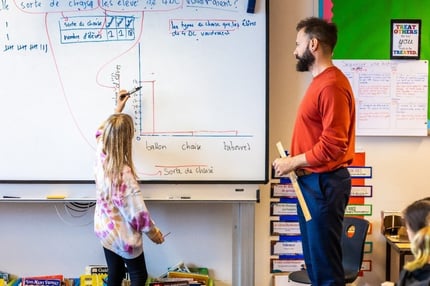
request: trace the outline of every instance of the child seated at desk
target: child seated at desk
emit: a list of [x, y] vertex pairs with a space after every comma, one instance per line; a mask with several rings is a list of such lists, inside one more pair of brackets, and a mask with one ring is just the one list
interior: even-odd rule
[[410, 205], [403, 211], [403, 215], [409, 239], [411, 242], [411, 251], [415, 259], [405, 264], [403, 270], [401, 271], [399, 280], [396, 284], [396, 286], [426, 286], [430, 285], [430, 197], [416, 201]]

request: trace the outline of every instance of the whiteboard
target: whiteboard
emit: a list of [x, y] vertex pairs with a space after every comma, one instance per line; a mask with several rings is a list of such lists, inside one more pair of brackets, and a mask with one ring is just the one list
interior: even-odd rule
[[427, 136], [428, 86], [428, 60], [335, 60], [334, 62], [345, 74], [351, 83], [356, 101], [356, 135], [360, 136]]
[[142, 85], [141, 90], [133, 95], [124, 111], [133, 116], [135, 124], [134, 159], [140, 181], [147, 182], [267, 182], [267, 44], [266, 1], [257, 1], [254, 13], [247, 13], [249, 2], [244, 0], [138, 0], [68, 1], [46, 0], [0, 1], [0, 39], [3, 50], [0, 58], [2, 86], [0, 96], [3, 108], [0, 114], [4, 136], [0, 142], [0, 181], [80, 181], [93, 180], [93, 166], [96, 127], [114, 110], [115, 94], [119, 88], [131, 89]]

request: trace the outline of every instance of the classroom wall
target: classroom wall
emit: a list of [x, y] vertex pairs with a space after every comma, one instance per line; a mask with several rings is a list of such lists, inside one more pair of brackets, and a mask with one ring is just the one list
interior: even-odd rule
[[[270, 92], [269, 103], [269, 164], [279, 156], [275, 144], [281, 140], [285, 148], [289, 148], [290, 137], [298, 104], [311, 76], [307, 73], [296, 73], [295, 68], [295, 59], [293, 52], [295, 48], [296, 34], [295, 27], [300, 18], [317, 15], [317, 1], [310, 0], [287, 1], [283, 0], [270, 0], [269, 25], [270, 29], [269, 38], [269, 88]], [[255, 262], [255, 285], [262, 286], [272, 285], [272, 274], [270, 274], [270, 228], [270, 183], [261, 187], [261, 201], [256, 206]]]
[[[95, 264], [105, 264], [104, 255], [100, 244], [93, 232], [93, 207], [82, 207], [78, 208], [69, 204], [46, 202], [30, 203], [9, 203], [0, 203], [0, 242], [0, 271], [5, 271], [15, 275], [24, 276], [56, 274], [62, 274], [66, 277], [78, 277], [83, 274], [86, 265]], [[182, 261], [188, 266], [209, 267], [211, 277], [215, 278], [216, 286], [225, 286], [232, 285], [232, 238], [234, 230], [233, 221], [235, 214], [234, 204], [230, 203], [168, 202], [158, 202], [148, 201], [147, 205], [156, 223], [164, 233], [171, 232], [162, 245], [153, 244], [145, 235], [144, 240], [145, 253], [149, 274], [154, 277], [161, 275], [170, 267]]]
[[[365, 199], [365, 204], [372, 204], [372, 215], [365, 218], [371, 221], [373, 230], [367, 241], [373, 242], [373, 249], [371, 254], [366, 254], [364, 258], [372, 260], [372, 270], [355, 281], [354, 285], [378, 285], [385, 280], [385, 241], [379, 231], [380, 227], [380, 214], [382, 210], [401, 210], [414, 200], [430, 195], [430, 182], [427, 174], [430, 169], [430, 138], [426, 137], [357, 137], [356, 150], [366, 152], [366, 165], [372, 167], [373, 179], [366, 179], [366, 184], [373, 186], [373, 197]], [[278, 156], [275, 145], [280, 139], [288, 149], [297, 106], [311, 78], [309, 74], [296, 73], [295, 68], [295, 60], [292, 53], [295, 47], [295, 25], [301, 18], [318, 14], [315, 9], [316, 1], [311, 0], [299, 1], [270, 0], [270, 120], [269, 157], [271, 161]], [[256, 268], [256, 275], [255, 285], [271, 285], [270, 262], [270, 218], [269, 214], [270, 184], [261, 187], [261, 201], [256, 208], [256, 242], [255, 246]]]

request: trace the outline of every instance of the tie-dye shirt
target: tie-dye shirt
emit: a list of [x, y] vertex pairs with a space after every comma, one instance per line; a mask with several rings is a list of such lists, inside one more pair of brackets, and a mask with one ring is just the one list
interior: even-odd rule
[[[103, 168], [103, 163], [106, 156], [103, 152], [101, 136], [101, 131], [99, 130], [96, 135], [98, 140], [96, 156], [95, 171], [96, 193], [96, 204], [94, 218], [94, 229], [95, 233], [100, 239], [102, 246], [127, 259], [131, 259], [137, 257], [143, 252], [142, 233], [146, 233], [155, 227], [144, 201], [142, 192], [138, 183], [132, 174], [129, 166], [124, 166], [122, 174], [122, 183], [118, 188], [111, 190], [110, 180], [106, 179]], [[112, 196], [108, 195], [112, 192]]]

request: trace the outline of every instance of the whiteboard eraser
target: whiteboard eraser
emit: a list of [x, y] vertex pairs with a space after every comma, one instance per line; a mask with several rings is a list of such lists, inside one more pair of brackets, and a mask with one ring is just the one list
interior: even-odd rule
[[49, 195], [45, 198], [50, 199], [64, 199], [67, 197], [64, 195]]

